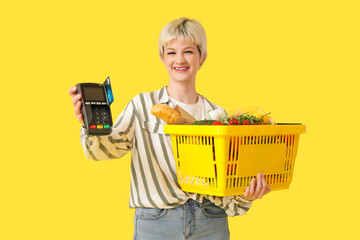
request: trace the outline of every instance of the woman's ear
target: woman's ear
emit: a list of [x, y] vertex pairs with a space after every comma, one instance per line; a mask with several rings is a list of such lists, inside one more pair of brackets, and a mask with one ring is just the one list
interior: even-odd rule
[[200, 68], [202, 66], [205, 61], [207, 57], [208, 56], [204, 56], [203, 59], [200, 60]]

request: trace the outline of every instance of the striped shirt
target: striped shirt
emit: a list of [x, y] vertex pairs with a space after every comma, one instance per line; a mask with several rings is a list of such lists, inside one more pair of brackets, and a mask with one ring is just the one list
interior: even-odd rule
[[[131, 151], [131, 167], [130, 208], [142, 207], [153, 208], [173, 208], [182, 205], [189, 199], [193, 199], [201, 203], [204, 197], [225, 210], [228, 216], [244, 215], [249, 209], [252, 203], [238, 196], [218, 197], [200, 194], [184, 192], [181, 189], [177, 179], [175, 162], [173, 154], [170, 135], [164, 134], [164, 126], [166, 122], [156, 117], [151, 114], [151, 108], [154, 104], [163, 103], [168, 105], [174, 107], [165, 87], [153, 92], [142, 93], [134, 97], [127, 105], [124, 110], [115, 121], [111, 134], [104, 136], [94, 136], [86, 135], [84, 128], [81, 129], [80, 136], [81, 142], [87, 159], [98, 160], [107, 160], [119, 158]], [[205, 113], [211, 109], [223, 109], [219, 106], [212, 103], [200, 94], [204, 103]]]

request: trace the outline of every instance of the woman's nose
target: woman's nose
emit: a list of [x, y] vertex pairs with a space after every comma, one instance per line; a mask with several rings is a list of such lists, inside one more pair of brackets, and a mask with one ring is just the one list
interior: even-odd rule
[[184, 63], [185, 61], [184, 55], [182, 54], [178, 54], [176, 59], [176, 63]]

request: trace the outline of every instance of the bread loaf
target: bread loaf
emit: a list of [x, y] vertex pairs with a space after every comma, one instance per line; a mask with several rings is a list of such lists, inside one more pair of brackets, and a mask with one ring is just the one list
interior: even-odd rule
[[156, 104], [152, 106], [151, 110], [151, 114], [163, 120], [169, 124], [173, 124], [175, 122], [180, 118], [181, 114], [176, 110], [165, 104]]

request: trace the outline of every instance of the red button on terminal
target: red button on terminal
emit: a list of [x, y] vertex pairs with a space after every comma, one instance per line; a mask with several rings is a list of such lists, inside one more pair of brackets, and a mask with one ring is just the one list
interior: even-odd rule
[[95, 129], [96, 127], [96, 125], [90, 125], [90, 128]]

